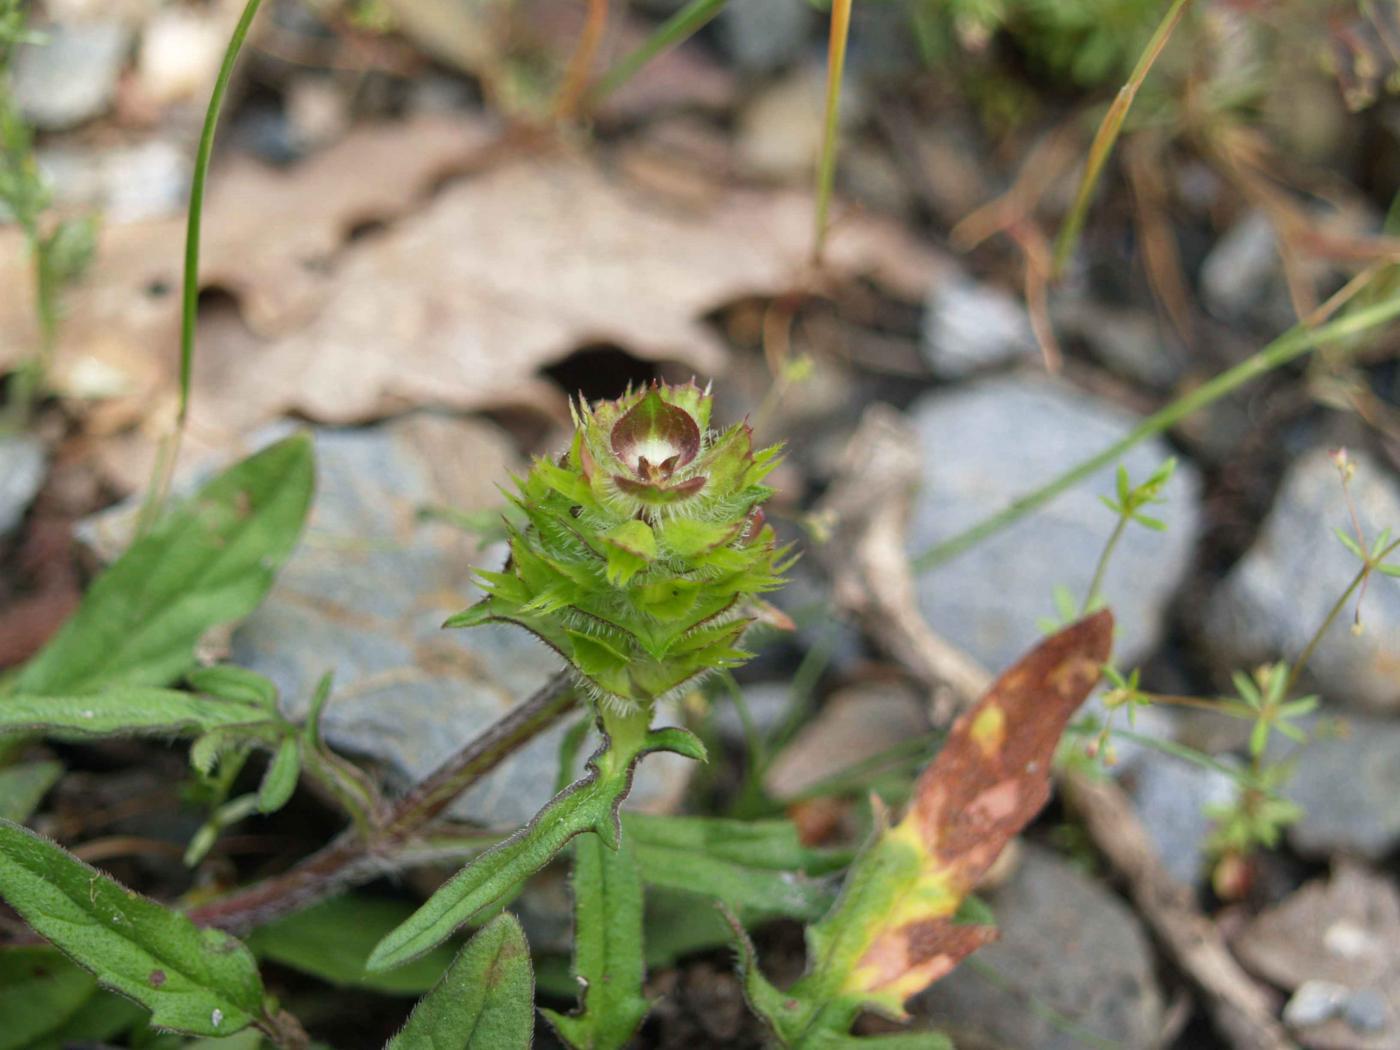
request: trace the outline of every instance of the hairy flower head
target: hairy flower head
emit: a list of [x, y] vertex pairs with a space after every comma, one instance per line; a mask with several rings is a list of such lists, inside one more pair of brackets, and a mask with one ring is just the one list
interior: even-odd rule
[[649, 703], [710, 670], [738, 665], [751, 656], [738, 646], [744, 631], [768, 609], [760, 595], [781, 585], [791, 548], [779, 548], [760, 507], [772, 493], [762, 482], [780, 461], [779, 445], [754, 452], [750, 427], [744, 422], [717, 432], [710, 429], [711, 396], [692, 382], [682, 386], [653, 383], [615, 400], [574, 406], [575, 435], [569, 449], [557, 460], [538, 458], [511, 497], [527, 524], [509, 527], [510, 558], [503, 571], [476, 573], [487, 597], [448, 623], [458, 627], [499, 620], [524, 626], [562, 654], [597, 699], [626, 707]]

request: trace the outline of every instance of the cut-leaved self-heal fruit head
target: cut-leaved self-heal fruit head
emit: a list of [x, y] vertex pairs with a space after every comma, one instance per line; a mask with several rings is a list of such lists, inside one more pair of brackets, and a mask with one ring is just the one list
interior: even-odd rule
[[492, 621], [515, 623], [533, 632], [567, 659], [587, 691], [601, 701], [631, 709], [662, 697], [710, 670], [735, 666], [751, 656], [739, 646], [744, 631], [758, 619], [774, 619], [760, 595], [781, 585], [791, 548], [779, 547], [760, 507], [772, 493], [763, 481], [781, 459], [779, 445], [754, 451], [750, 426], [743, 422], [720, 431], [710, 429], [711, 396], [692, 382], [679, 387], [655, 382], [610, 401], [574, 406], [575, 433], [568, 451], [557, 459], [537, 458], [510, 498], [522, 514], [523, 525], [508, 524], [510, 557], [502, 572], [477, 572], [486, 597], [447, 625], [469, 626]]

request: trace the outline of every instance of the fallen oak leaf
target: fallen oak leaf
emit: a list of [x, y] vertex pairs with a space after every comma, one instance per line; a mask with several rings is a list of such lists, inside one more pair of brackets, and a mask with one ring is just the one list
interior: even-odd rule
[[909, 811], [897, 825], [881, 828], [850, 870], [841, 898], [821, 922], [808, 928], [809, 972], [789, 990], [778, 993], [758, 971], [750, 947], [741, 937], [747, 995], [786, 1047], [816, 1047], [845, 1034], [860, 1011], [870, 1009], [903, 1019], [905, 1001], [951, 971], [963, 958], [996, 937], [995, 930], [969, 906], [969, 894], [1009, 842], [1036, 816], [1049, 798], [1053, 755], [1070, 717], [1092, 690], [1111, 651], [1114, 619], [1106, 609], [1048, 638], [1002, 675], [973, 708], [957, 719], [942, 750], [919, 777]]
[[[289, 412], [332, 423], [359, 423], [422, 404], [462, 411], [526, 405], [564, 413], [565, 395], [539, 372], [583, 345], [614, 344], [642, 358], [680, 363], [698, 375], [723, 373], [728, 350], [705, 319], [717, 309], [742, 298], [783, 295], [801, 280], [810, 250], [812, 199], [802, 192], [723, 187], [704, 206], [684, 207], [640, 189], [588, 157], [560, 153], [502, 157], [486, 169], [446, 186], [420, 211], [341, 251], [324, 301], [309, 319], [265, 339], [226, 315], [217, 328], [202, 322], [189, 434], [209, 447], [233, 445], [255, 427]], [[902, 297], [918, 298], [945, 268], [938, 256], [891, 224], [856, 216], [833, 230], [826, 258], [833, 278], [870, 276]], [[133, 436], [119, 482], [128, 486], [146, 477], [158, 429]]]

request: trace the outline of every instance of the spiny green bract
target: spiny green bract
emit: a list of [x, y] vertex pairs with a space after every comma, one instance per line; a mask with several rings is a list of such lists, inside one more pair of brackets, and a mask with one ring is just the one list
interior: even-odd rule
[[762, 482], [780, 461], [780, 446], [753, 451], [751, 428], [743, 422], [718, 433], [709, 429], [711, 397], [692, 382], [681, 387], [656, 383], [591, 407], [582, 402], [574, 409], [575, 435], [569, 450], [557, 461], [537, 458], [511, 498], [527, 520], [523, 528], [508, 525], [511, 556], [503, 571], [476, 573], [488, 597], [447, 623], [457, 627], [504, 620], [527, 628], [566, 657], [594, 697], [630, 709], [657, 699], [706, 671], [737, 665], [752, 655], [738, 647], [742, 634], [768, 607], [758, 596], [781, 585], [790, 547], [779, 548], [759, 506], [772, 494]]

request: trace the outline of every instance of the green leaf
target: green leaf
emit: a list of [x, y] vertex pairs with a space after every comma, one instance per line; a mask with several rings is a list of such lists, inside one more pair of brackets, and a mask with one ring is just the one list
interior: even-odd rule
[[288, 736], [281, 741], [261, 781], [258, 793], [258, 811], [264, 814], [273, 813], [285, 806], [293, 794], [300, 774], [300, 752], [298, 740]]
[[1347, 550], [1354, 554], [1359, 559], [1366, 560], [1366, 554], [1354, 538], [1340, 527], [1334, 528], [1334, 534]]
[[22, 1050], [58, 1033], [70, 1017], [74, 1016], [97, 990], [96, 982], [89, 974], [71, 965], [50, 947], [36, 946], [0, 950], [0, 1050]]
[[418, 1003], [403, 1030], [387, 1043], [386, 1050], [528, 1050], [532, 1042], [534, 985], [528, 948], [518, 920], [504, 913], [482, 928], [460, 953], [436, 987]]
[[528, 826], [477, 857], [440, 888], [408, 920], [383, 939], [371, 955], [366, 967], [375, 971], [386, 970], [417, 957], [445, 940], [462, 924], [514, 891], [515, 887], [544, 866], [576, 836], [592, 830], [614, 845], [620, 836], [617, 812], [631, 785], [633, 766], [642, 755], [656, 750], [669, 750], [691, 755], [704, 753], [694, 735], [676, 728], [648, 731], [649, 711], [620, 714], [604, 709], [601, 716], [607, 732], [603, 745], [590, 759], [586, 776], [552, 799]]
[[0, 701], [0, 733], [40, 733], [52, 737], [76, 740], [125, 735], [195, 735], [222, 728], [270, 723], [270, 714], [261, 704], [208, 698], [174, 690], [140, 686], [114, 686], [96, 694], [72, 696], [15, 695]]
[[96, 976], [100, 983], [150, 1009], [152, 1024], [196, 1035], [228, 1035], [240, 1030], [262, 1015], [262, 986], [253, 957], [238, 940], [220, 931], [198, 928], [186, 918], [128, 890], [53, 843], [9, 821], [0, 821], [0, 895], [39, 933]]
[[62, 776], [64, 769], [60, 763], [52, 761], [37, 761], [21, 764], [0, 770], [0, 818], [22, 823], [26, 821], [38, 807], [44, 796]]
[[721, 901], [732, 908], [756, 911], [770, 917], [780, 916], [810, 920], [818, 919], [834, 901], [834, 888], [812, 876], [839, 868], [843, 858], [802, 847], [795, 826], [784, 820], [750, 822], [692, 817], [666, 817], [629, 813], [623, 816], [624, 832], [634, 843], [643, 878], [648, 884], [683, 891]]
[[314, 470], [311, 441], [296, 435], [234, 465], [140, 539], [92, 584], [76, 614], [16, 678], [16, 693], [77, 694], [112, 685], [162, 685], [175, 680], [190, 668], [196, 643], [210, 628], [246, 617], [262, 600], [280, 566], [295, 546], [311, 500]]
[[597, 835], [585, 835], [575, 840], [573, 881], [575, 912], [575, 974], [583, 989], [580, 1013], [567, 1016], [551, 1010], [541, 1011], [563, 1041], [576, 1050], [619, 1050], [627, 1044], [651, 1006], [642, 992], [644, 973], [642, 934], [642, 884], [637, 861], [625, 836], [614, 851]]
[[63, 1050], [76, 1045], [111, 1042], [116, 1036], [142, 1022], [147, 1012], [130, 1001], [100, 990], [95, 979], [49, 945], [0, 949], [0, 1050]]
[[262, 675], [245, 668], [229, 664], [220, 664], [196, 669], [187, 674], [186, 680], [195, 691], [226, 699], [258, 704], [275, 713], [278, 709], [278, 690], [274, 683]]
[[365, 962], [378, 941], [412, 914], [414, 907], [404, 901], [361, 894], [350, 894], [333, 898], [258, 929], [247, 940], [248, 946], [258, 955], [336, 985], [362, 987], [393, 995], [420, 995], [432, 988], [454, 960], [455, 947], [444, 945], [386, 974], [366, 971]]

